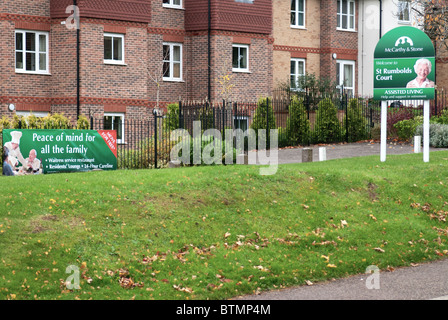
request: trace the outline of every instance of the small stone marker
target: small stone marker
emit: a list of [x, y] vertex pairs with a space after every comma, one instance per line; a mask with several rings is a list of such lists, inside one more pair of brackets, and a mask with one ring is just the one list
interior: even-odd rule
[[170, 161], [168, 165], [169, 168], [179, 168], [181, 166], [181, 162], [179, 161]]
[[238, 164], [242, 164], [247, 165], [248, 163], [248, 155], [244, 153], [240, 154], [238, 154], [236, 159], [236, 163]]
[[320, 147], [319, 150], [319, 161], [325, 161], [326, 159], [326, 148], [324, 147]]
[[420, 153], [421, 151], [421, 136], [415, 136], [414, 139], [414, 153]]
[[302, 153], [302, 162], [313, 162], [313, 150], [310, 148], [303, 148]]

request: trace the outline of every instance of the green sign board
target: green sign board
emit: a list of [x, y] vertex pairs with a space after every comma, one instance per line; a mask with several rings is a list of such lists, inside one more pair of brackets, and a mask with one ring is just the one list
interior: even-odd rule
[[97, 170], [117, 170], [117, 146], [116, 131], [112, 130], [89, 130], [25, 129], [21, 130], [17, 129], [3, 129], [3, 138], [4, 148], [8, 150], [8, 161], [16, 175], [44, 173], [71, 172]]
[[428, 36], [422, 31], [416, 28], [407, 26], [403, 26], [394, 29], [385, 34], [380, 40], [375, 48], [374, 57], [374, 98], [378, 100], [400, 100], [433, 99], [435, 94], [435, 51], [432, 43]]

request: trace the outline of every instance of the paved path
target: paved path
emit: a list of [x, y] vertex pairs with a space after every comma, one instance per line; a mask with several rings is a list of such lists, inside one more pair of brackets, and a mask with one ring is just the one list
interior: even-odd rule
[[[441, 300], [448, 300], [448, 258], [444, 260], [410, 267], [396, 269], [392, 272], [380, 272], [376, 274], [363, 274], [328, 282], [302, 286], [262, 293], [258, 295], [249, 295], [237, 298], [234, 300], [426, 300], [430, 299]], [[377, 155], [379, 160], [380, 154], [380, 142], [362, 142], [358, 143], [325, 145], [327, 160], [361, 156]], [[302, 162], [302, 148], [279, 149], [279, 164]], [[386, 155], [414, 153], [414, 146], [407, 144], [388, 142]], [[313, 161], [319, 161], [319, 145], [309, 147], [313, 149]], [[448, 149], [430, 148], [430, 153]], [[367, 285], [374, 275], [378, 276], [374, 282], [370, 281], [370, 290]], [[374, 284], [380, 284], [376, 290]]]
[[[380, 143], [376, 142], [366, 141], [367, 142], [333, 144], [325, 145], [314, 145], [309, 147], [313, 150], [313, 161], [319, 161], [319, 147], [325, 147], [326, 151], [326, 159], [328, 160], [364, 156], [377, 155], [380, 159]], [[302, 148], [293, 148], [289, 149], [279, 149], [279, 164], [293, 163], [302, 162]], [[414, 145], [392, 142], [388, 142], [386, 150], [386, 161], [387, 159], [387, 155], [405, 154], [414, 153]], [[448, 149], [438, 148], [430, 148], [430, 152], [439, 151]], [[423, 152], [422, 154], [422, 160], [423, 158]]]
[[302, 286], [262, 293], [258, 295], [250, 295], [237, 298], [234, 300], [431, 300], [448, 300], [448, 258], [440, 261], [423, 264], [412, 267], [405, 267], [396, 269], [392, 272], [384, 271], [379, 271], [376, 273], [356, 275], [348, 278]]

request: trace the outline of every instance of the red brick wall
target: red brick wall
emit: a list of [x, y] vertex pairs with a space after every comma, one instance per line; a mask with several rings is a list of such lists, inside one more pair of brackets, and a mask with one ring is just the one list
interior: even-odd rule
[[[358, 44], [358, 32], [337, 30], [337, 2], [333, 0], [321, 0], [320, 15], [321, 39], [320, 72], [321, 76], [328, 76], [332, 79], [336, 79], [336, 60], [331, 57], [333, 53], [337, 53], [337, 59], [344, 60], [357, 60]], [[355, 3], [355, 30], [357, 30], [358, 23], [358, 0]], [[355, 67], [355, 84], [357, 82], [357, 61]]]
[[[224, 30], [250, 32], [268, 34], [272, 33], [272, 0], [257, 0], [252, 3], [243, 3], [232, 0], [211, 0], [211, 30]], [[185, 27], [187, 31], [208, 30], [208, 0], [185, 0], [185, 11], [186, 9]]]
[[[81, 114], [102, 116], [104, 112], [125, 112], [127, 119], [151, 116], [151, 112], [156, 103], [156, 85], [149, 75], [160, 74], [163, 41], [183, 43], [183, 82], [162, 82], [159, 100], [162, 107], [169, 103], [176, 102], [180, 99], [205, 99], [207, 95], [208, 74], [207, 39], [207, 31], [186, 31], [184, 17], [186, 10], [164, 8], [161, 1], [151, 1], [151, 20], [149, 24], [132, 21], [99, 19], [87, 17], [81, 19], [80, 39], [81, 43], [80, 68]], [[50, 17], [50, 0], [24, 1], [1, 0], [0, 5], [0, 81], [0, 114], [11, 114], [6, 107], [11, 102], [15, 103], [18, 110], [25, 110], [63, 112], [67, 116], [76, 117], [76, 31], [69, 29], [61, 23], [67, 19], [68, 14]], [[250, 73], [234, 73], [234, 85], [233, 96], [235, 100], [254, 100], [260, 96], [269, 94], [272, 81], [272, 45], [266, 28], [257, 33], [218, 30], [212, 33], [212, 62], [211, 85], [212, 99], [220, 100], [216, 77], [226, 63], [231, 69], [232, 43], [241, 42], [244, 38], [250, 46]], [[14, 30], [19, 27], [50, 31], [50, 75], [15, 74]], [[106, 65], [103, 60], [103, 32], [120, 32], [125, 34], [125, 65]], [[265, 19], [270, 14], [265, 5], [271, 0], [256, 0], [253, 5], [237, 3], [235, 5], [257, 8], [264, 7], [261, 18]], [[260, 25], [250, 20], [252, 24], [264, 29], [266, 25]], [[230, 2], [223, 0], [222, 5], [230, 6]], [[186, 6], [195, 2], [186, 0]]]

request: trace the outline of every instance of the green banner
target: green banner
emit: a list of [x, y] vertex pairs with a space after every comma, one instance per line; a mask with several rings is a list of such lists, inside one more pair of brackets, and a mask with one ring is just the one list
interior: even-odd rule
[[374, 98], [378, 100], [387, 100], [398, 99], [403, 100], [426, 99], [434, 99], [435, 93], [435, 52], [431, 41], [425, 33], [417, 28], [405, 26], [396, 28], [390, 31], [380, 39], [376, 47], [374, 57]]
[[7, 160], [11, 166], [15, 175], [46, 173], [71, 172], [99, 170], [117, 170], [117, 146], [116, 131], [112, 130], [63, 130], [53, 129], [49, 130], [41, 129], [3, 129], [3, 136], [4, 149], [8, 149], [8, 156]]

